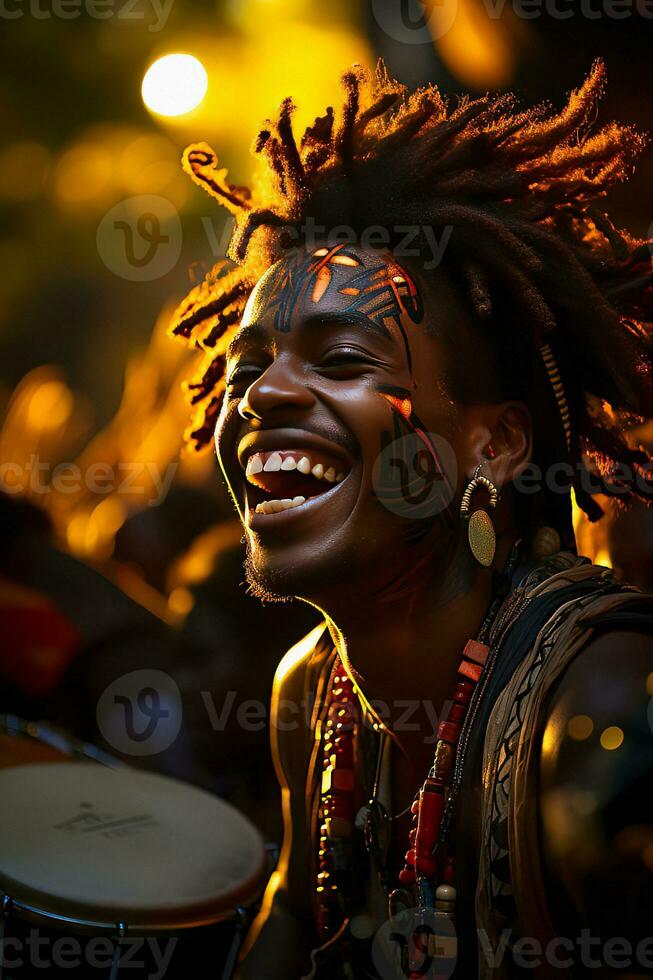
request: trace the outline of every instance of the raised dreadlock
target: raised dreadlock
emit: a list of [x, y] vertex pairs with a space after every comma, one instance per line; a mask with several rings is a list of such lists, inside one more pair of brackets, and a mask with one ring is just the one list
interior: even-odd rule
[[[539, 433], [550, 445], [550, 459], [591, 460], [604, 492], [618, 493], [621, 500], [651, 499], [647, 491], [651, 458], [641, 447], [628, 444], [627, 426], [653, 416], [653, 347], [645, 325], [653, 320], [653, 280], [651, 244], [618, 229], [594, 203], [628, 175], [645, 139], [631, 128], [614, 122], [597, 129], [591, 124], [605, 84], [605, 65], [597, 60], [588, 77], [558, 114], [543, 104], [523, 112], [511, 94], [461, 100], [450, 106], [434, 85], [409, 93], [379, 65], [374, 74], [357, 65], [343, 76], [345, 100], [338, 116], [330, 108], [307, 129], [298, 147], [292, 128], [293, 102], [285, 99], [274, 122], [268, 121], [255, 140], [253, 151], [264, 157], [268, 170], [255, 192], [229, 184], [213, 150], [205, 143], [194, 144], [185, 151], [182, 165], [189, 176], [232, 212], [236, 223], [227, 255], [186, 298], [174, 315], [170, 333], [205, 352], [198, 375], [187, 386], [195, 414], [188, 438], [197, 449], [210, 444], [223, 395], [225, 354], [253, 285], [266, 268], [300, 240], [307, 218], [330, 228], [343, 223], [359, 234], [371, 226], [453, 229], [445, 259], [475, 317], [493, 342], [506, 376], [520, 374], [536, 420], [542, 415], [533, 401], [530, 373], [544, 375], [557, 433]], [[578, 476], [573, 479], [578, 503], [593, 521], [603, 512]], [[520, 371], [514, 372], [516, 349], [520, 352]]]

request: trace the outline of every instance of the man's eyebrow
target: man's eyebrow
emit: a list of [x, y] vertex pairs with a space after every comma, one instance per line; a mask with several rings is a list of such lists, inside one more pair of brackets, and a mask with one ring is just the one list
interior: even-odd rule
[[[345, 326], [352, 326], [388, 340], [393, 340], [392, 334], [381, 321], [372, 319], [362, 313], [324, 311], [319, 313], [312, 314], [302, 319], [293, 330], [311, 330], [317, 327], [335, 328]], [[249, 347], [258, 346], [262, 348], [268, 348], [271, 343], [270, 333], [262, 324], [254, 322], [240, 329], [228, 346], [226, 353], [227, 360], [237, 357], [241, 352]]]
[[381, 321], [373, 319], [362, 313], [342, 312], [329, 312], [325, 311], [307, 316], [300, 326], [306, 328], [321, 327], [353, 326], [382, 337], [387, 340], [392, 340], [392, 334]]
[[236, 357], [242, 350], [250, 346], [258, 345], [261, 347], [267, 347], [270, 343], [270, 338], [268, 330], [259, 323], [254, 322], [241, 328], [228, 345], [226, 352], [226, 358], [229, 359]]

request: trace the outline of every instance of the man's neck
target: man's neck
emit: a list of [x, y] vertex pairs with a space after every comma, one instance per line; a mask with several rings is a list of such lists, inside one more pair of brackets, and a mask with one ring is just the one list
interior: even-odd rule
[[[443, 564], [431, 561], [431, 569], [419, 568], [411, 586], [410, 574], [403, 575], [400, 589], [376, 589], [365, 594], [352, 590], [356, 603], [343, 603], [335, 619], [327, 619], [332, 637], [343, 662], [351, 668], [366, 699], [409, 754], [427, 755], [433, 748], [432, 737], [446, 701], [451, 698], [462, 651], [468, 639], [476, 636], [490, 605], [492, 580], [491, 570], [482, 568], [475, 563], [464, 546], [459, 545]], [[510, 543], [500, 546], [498, 559], [505, 562]], [[436, 566], [447, 570], [439, 575]]]

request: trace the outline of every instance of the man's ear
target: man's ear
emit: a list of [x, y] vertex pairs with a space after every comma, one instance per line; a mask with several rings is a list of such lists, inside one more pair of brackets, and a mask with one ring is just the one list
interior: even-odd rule
[[463, 411], [463, 427], [466, 433], [465, 476], [471, 478], [478, 464], [485, 460], [482, 473], [499, 489], [509, 483], [522, 473], [532, 458], [532, 424], [529, 411], [522, 402], [509, 401], [498, 404], [486, 403], [467, 406]]

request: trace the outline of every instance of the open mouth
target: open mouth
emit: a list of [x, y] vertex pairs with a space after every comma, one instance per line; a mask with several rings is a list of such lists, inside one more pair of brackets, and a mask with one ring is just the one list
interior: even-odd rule
[[343, 481], [348, 474], [350, 468], [342, 459], [321, 450], [293, 449], [277, 449], [267, 452], [255, 452], [247, 458], [245, 473], [248, 510], [257, 514], [269, 515], [300, 507], [308, 501], [326, 494]]

